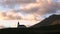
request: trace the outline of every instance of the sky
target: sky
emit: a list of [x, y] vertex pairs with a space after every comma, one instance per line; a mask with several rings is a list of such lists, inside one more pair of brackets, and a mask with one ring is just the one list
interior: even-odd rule
[[[24, 18], [24, 17], [30, 17], [30, 16], [34, 18], [36, 18], [36, 21], [38, 18], [35, 17], [39, 17], [43, 15], [48, 14], [48, 15], [52, 13], [56, 13], [57, 10], [57, 8], [58, 10], [60, 9], [58, 8], [59, 6], [56, 6], [56, 4], [55, 4], [56, 2], [58, 2], [59, 0], [0, 0], [0, 13], [6, 14], [6, 19], [4, 19], [4, 16], [3, 15], [1, 17], [3, 17], [3, 19], [0, 19], [0, 20], [13, 20], [14, 19], [15, 20], [16, 19], [17, 20], [17, 17], [20, 17], [18, 18], [20, 20], [19, 18], [21, 18], [21, 19], [26, 19], [29, 20], [29, 18]], [[10, 14], [10, 13], [14, 13], [14, 14]], [[12, 17], [9, 17], [11, 15]], [[20, 14], [18, 14], [19, 12]], [[16, 16], [15, 14], [17, 14]], [[55, 2], [55, 3], [54, 2]], [[55, 6], [56, 6], [56, 7]], [[17, 16], [18, 15], [18, 16]], [[31, 16], [32, 15], [32, 16]], [[34, 17], [33, 16], [34, 16]], [[45, 17], [44, 17], [45, 18]], [[35, 20], [35, 19], [34, 20]]]
[[[32, 22], [32, 20], [37, 21], [41, 21], [46, 18], [53, 14], [60, 14], [60, 3], [59, 5], [60, 1], [59, 3], [60, 0], [0, 0], [0, 20], [24, 20], [22, 21], [27, 20], [28, 20]], [[3, 22], [2, 21], [2, 23], [3, 23]]]

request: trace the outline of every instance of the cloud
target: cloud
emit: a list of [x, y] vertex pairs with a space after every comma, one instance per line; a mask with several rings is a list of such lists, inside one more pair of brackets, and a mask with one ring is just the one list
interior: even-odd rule
[[[50, 13], [55, 12], [52, 10], [56, 10], [55, 7], [56, 4], [51, 1], [53, 0], [4, 0], [1, 2], [2, 6], [3, 6], [14, 9], [15, 6], [18, 5], [19, 5], [20, 9], [19, 7], [20, 10], [28, 13], [32, 12], [36, 12], [38, 13], [41, 12], [39, 13], [44, 12], [49, 12], [47, 13], [52, 12]], [[55, 5], [54, 6], [54, 4], [55, 4]]]
[[36, 20], [36, 16], [32, 15], [34, 14], [29, 14], [25, 16], [24, 15], [20, 13], [16, 13], [12, 10], [5, 12], [0, 12], [0, 20]]
[[[22, 17], [22, 14], [19, 13], [19, 15], [18, 15], [18, 13], [16, 13], [13, 10], [7, 11], [7, 12], [0, 12], [0, 20], [2, 19], [2, 20], [17, 20], [18, 19], [24, 18]], [[18, 17], [19, 16], [19, 17]]]
[[40, 14], [41, 12], [42, 14], [48, 12], [50, 13], [51, 12], [52, 13], [54, 9], [55, 11], [55, 8], [51, 6], [53, 6], [51, 3], [51, 5], [45, 1], [41, 2], [43, 1], [40, 2], [27, 4], [26, 6], [20, 6], [21, 11], [28, 12], [29, 13], [34, 12], [35, 13], [36, 12]]
[[31, 3], [29, 4], [25, 5], [27, 6], [22, 6], [21, 4], [20, 9], [21, 11], [28, 12], [28, 13], [31, 12], [37, 11], [39, 9], [39, 5], [36, 3]]
[[[32, 21], [34, 19], [38, 19], [35, 17], [39, 17], [39, 16], [48, 14], [52, 13], [56, 13], [57, 10], [60, 10], [60, 6], [59, 2], [57, 3], [55, 3], [51, 0], [2, 0], [4, 1], [0, 1], [0, 4], [6, 8], [7, 7], [11, 9], [12, 9], [14, 10], [9, 10], [5, 12], [2, 12], [1, 16], [0, 17], [4, 19], [5, 18], [7, 18], [4, 20], [8, 20], [12, 19], [10, 20], [15, 19], [13, 20], [18, 19], [30, 19], [31, 16], [32, 18], [31, 17]], [[16, 5], [20, 5], [17, 7], [20, 7], [16, 10], [17, 9], [14, 9]], [[27, 14], [26, 18], [23, 13], [26, 13]], [[4, 16], [5, 16], [6, 17], [4, 17]]]
[[3, 5], [4, 7], [13, 8], [15, 7], [15, 5], [19, 4], [17, 5], [24, 4], [35, 3], [36, 3], [36, 0], [4, 0], [2, 1], [0, 0], [1, 2], [0, 1], [1, 5]]
[[42, 18], [40, 18], [37, 16], [33, 14], [29, 14], [25, 16], [24, 15], [20, 13], [16, 13], [9, 11], [7, 12], [0, 12], [0, 20], [28, 20], [32, 21], [33, 20], [38, 21], [44, 18], [40, 17]]

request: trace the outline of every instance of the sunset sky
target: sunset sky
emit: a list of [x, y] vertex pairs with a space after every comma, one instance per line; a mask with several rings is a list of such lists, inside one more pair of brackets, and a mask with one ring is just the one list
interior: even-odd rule
[[[33, 21], [40, 21], [48, 17], [49, 16], [53, 14], [60, 14], [60, 0], [0, 0], [0, 22], [1, 20], [22, 20], [22, 22], [24, 22], [24, 19], [26, 21], [28, 20], [29, 21], [33, 22]], [[1, 22], [2, 24], [3, 22]], [[32, 21], [32, 20], [34, 20]], [[7, 25], [7, 24], [6, 24]]]

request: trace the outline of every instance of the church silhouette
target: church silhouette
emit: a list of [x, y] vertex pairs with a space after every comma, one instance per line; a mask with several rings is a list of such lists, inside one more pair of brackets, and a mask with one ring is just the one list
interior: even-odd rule
[[19, 21], [18, 24], [17, 28], [26, 28], [26, 26], [22, 25], [19, 24]]

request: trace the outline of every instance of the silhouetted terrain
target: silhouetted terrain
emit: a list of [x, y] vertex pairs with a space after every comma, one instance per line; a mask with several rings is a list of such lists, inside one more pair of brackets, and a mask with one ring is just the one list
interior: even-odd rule
[[25, 25], [22, 29], [21, 27], [18, 22], [18, 27], [16, 28], [8, 28], [0, 30], [4, 33], [5, 31], [5, 33], [9, 32], [10, 33], [15, 32], [16, 33], [20, 32], [21, 33], [25, 32], [29, 34], [30, 33], [34, 32], [35, 33], [45, 34], [48, 33], [48, 34], [55, 33], [56, 34], [57, 33], [58, 34], [58, 31], [60, 34], [60, 15], [54, 15], [56, 14], [52, 15], [40, 22], [41, 23], [35, 24], [35, 25], [28, 28], [25, 27]]
[[39, 23], [34, 25], [35, 26], [31, 26], [31, 28], [38, 28], [44, 26], [49, 26], [53, 25], [51, 26], [55, 25], [60, 24], [60, 15], [56, 15], [54, 14], [49, 17], [45, 19]]

